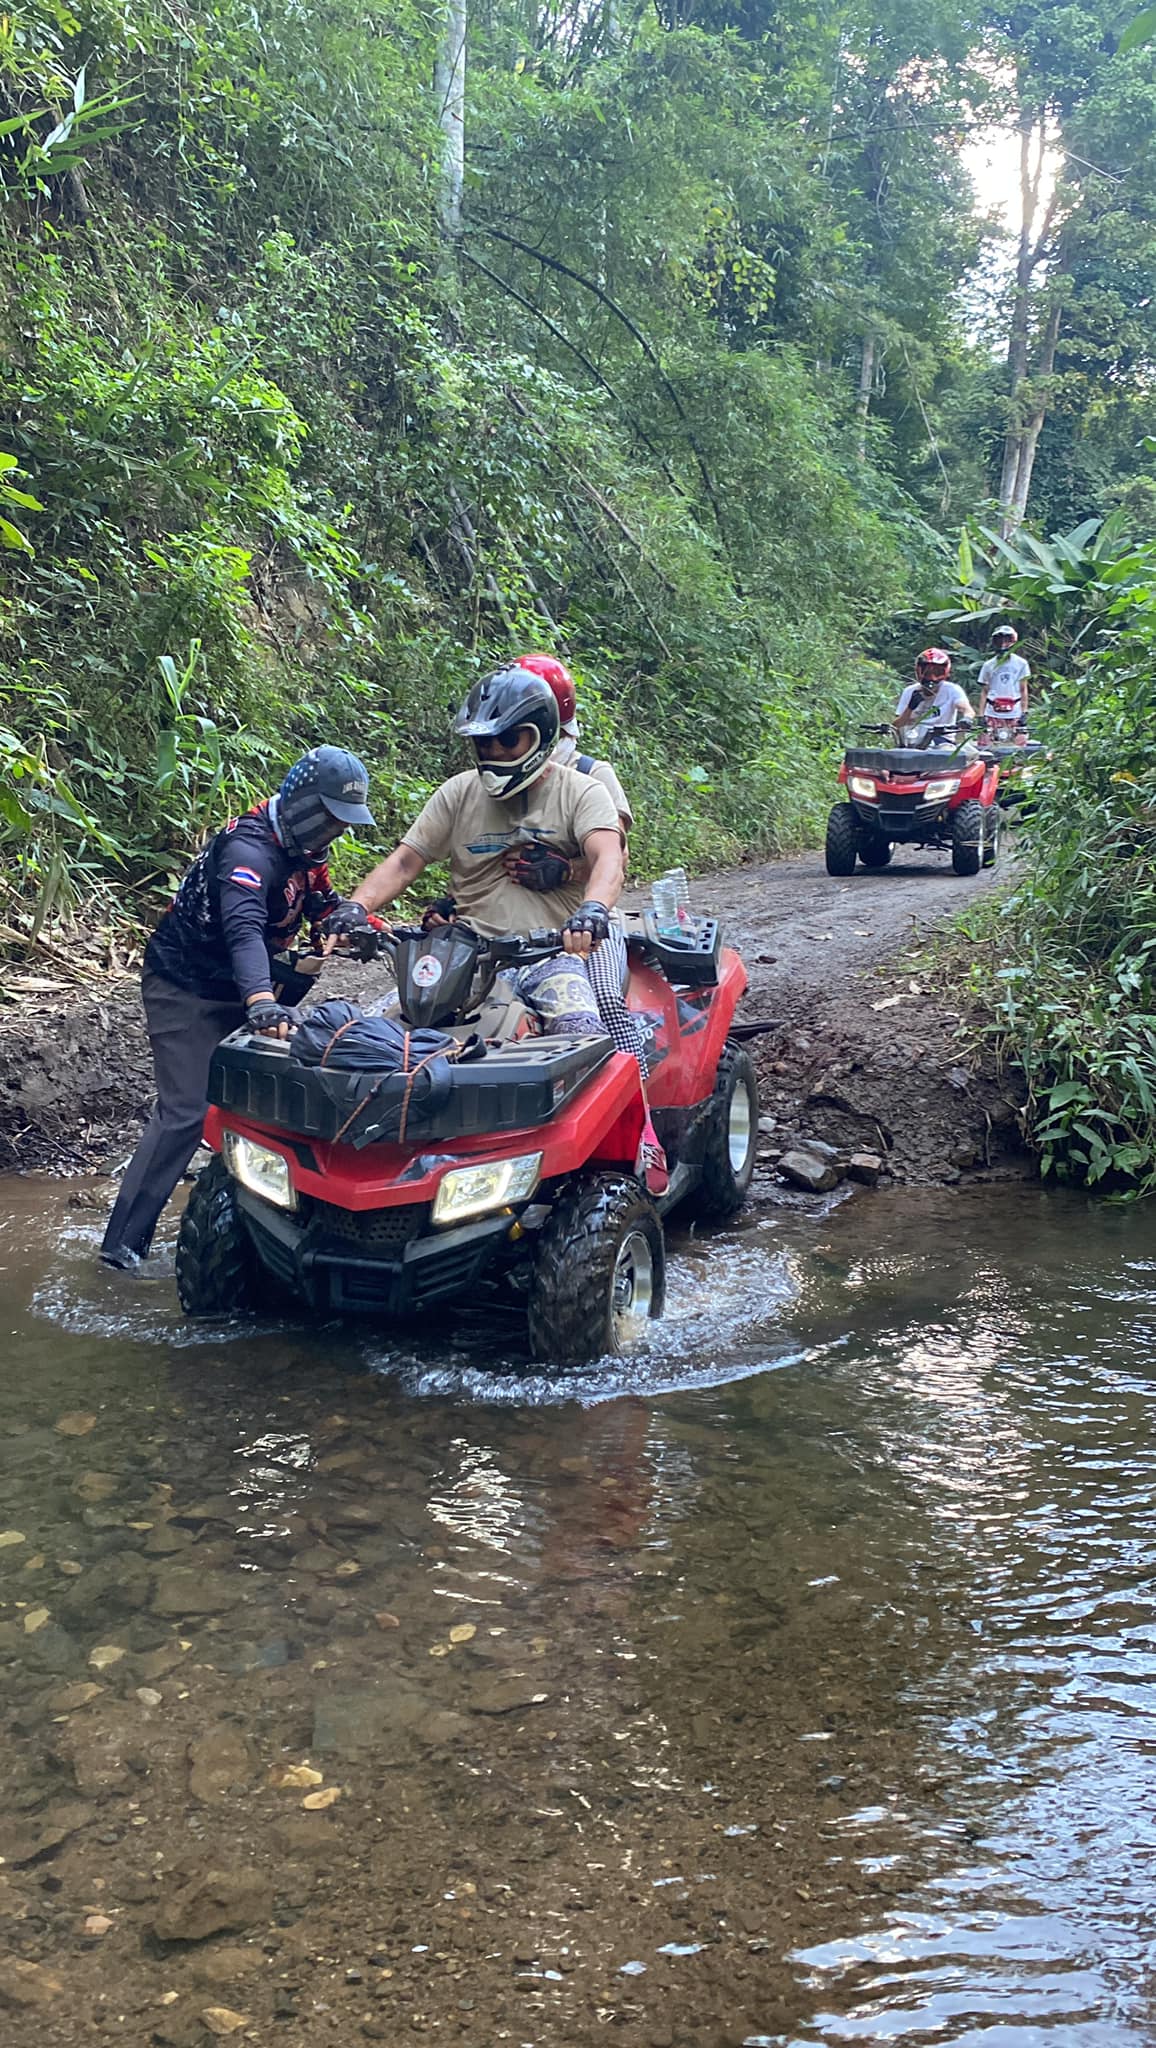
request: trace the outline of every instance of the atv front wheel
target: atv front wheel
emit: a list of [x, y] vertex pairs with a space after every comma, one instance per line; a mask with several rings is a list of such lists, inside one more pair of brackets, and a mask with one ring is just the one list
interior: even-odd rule
[[995, 868], [999, 857], [1002, 820], [998, 807], [994, 804], [987, 813], [985, 842], [982, 857], [983, 868]]
[[596, 1172], [582, 1176], [559, 1197], [539, 1241], [530, 1287], [528, 1315], [532, 1352], [550, 1364], [578, 1365], [606, 1355], [627, 1355], [639, 1346], [649, 1320], [662, 1315], [665, 1295], [665, 1248], [661, 1221], [652, 1201], [636, 1179], [622, 1173]]
[[830, 812], [826, 836], [825, 859], [827, 874], [837, 877], [849, 877], [854, 873], [859, 843], [859, 830], [854, 810], [848, 802], [836, 805]]
[[893, 849], [891, 843], [880, 836], [874, 835], [863, 838], [858, 848], [859, 859], [866, 868], [881, 869], [890, 863]]
[[184, 1313], [194, 1317], [223, 1317], [252, 1312], [258, 1305], [260, 1286], [259, 1262], [242, 1224], [233, 1181], [220, 1157], [215, 1157], [196, 1179], [183, 1214], [176, 1249], [176, 1285]]
[[982, 845], [984, 833], [984, 808], [977, 799], [970, 799], [961, 804], [951, 817], [951, 854], [953, 871], [958, 876], [975, 876], [980, 870]]
[[683, 1204], [685, 1213], [701, 1221], [724, 1222], [735, 1216], [744, 1204], [754, 1172], [758, 1119], [758, 1093], [754, 1065], [747, 1050], [728, 1042], [724, 1045], [708, 1116], [707, 1137], [700, 1182]]

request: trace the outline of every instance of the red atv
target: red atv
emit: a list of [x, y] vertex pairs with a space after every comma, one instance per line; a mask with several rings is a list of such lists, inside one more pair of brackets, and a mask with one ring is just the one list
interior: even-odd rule
[[[305, 1062], [306, 1026], [286, 1042], [235, 1032], [214, 1055], [205, 1140], [218, 1155], [195, 1183], [180, 1226], [175, 1273], [182, 1306], [192, 1316], [224, 1316], [289, 1297], [321, 1312], [365, 1311], [394, 1319], [455, 1301], [522, 1306], [534, 1356], [568, 1365], [633, 1348], [664, 1307], [664, 1216], [674, 1209], [703, 1220], [725, 1221], [742, 1207], [754, 1167], [759, 1102], [751, 1056], [727, 1036], [748, 977], [712, 920], [694, 920], [679, 939], [661, 936], [648, 913], [627, 915], [630, 1001], [650, 1046], [649, 1102], [670, 1168], [669, 1192], [654, 1201], [635, 1172], [646, 1111], [637, 1062], [605, 1039], [545, 1036], [509, 981], [512, 971], [561, 951], [560, 933], [486, 940], [463, 924], [382, 934], [396, 970], [393, 1027], [408, 1049], [404, 1066], [340, 1065], [341, 1031], [320, 1061]], [[410, 1062], [410, 1034], [440, 1032], [450, 1053]], [[348, 1028], [377, 1021], [357, 1010]]]
[[999, 852], [1000, 813], [996, 803], [1000, 769], [989, 753], [977, 751], [964, 730], [935, 727], [918, 746], [897, 746], [892, 726], [868, 726], [860, 731], [890, 739], [891, 745], [848, 746], [838, 779], [847, 789], [847, 800], [830, 810], [826, 838], [827, 874], [844, 877], [854, 874], [857, 860], [866, 868], [886, 867], [896, 844], [949, 849], [955, 875], [974, 876], [982, 866], [994, 866]]
[[989, 719], [985, 721], [985, 752], [997, 763], [1000, 773], [998, 801], [1002, 809], [1009, 810], [1030, 800], [1036, 775], [1044, 760], [1044, 749], [1041, 743], [1030, 738], [1026, 721], [1009, 733], [1007, 723]]

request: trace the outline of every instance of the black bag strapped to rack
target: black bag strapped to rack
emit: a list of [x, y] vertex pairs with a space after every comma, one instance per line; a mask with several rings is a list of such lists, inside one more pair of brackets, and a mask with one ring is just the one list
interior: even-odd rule
[[444, 1110], [452, 1087], [451, 1063], [477, 1056], [482, 1047], [474, 1040], [463, 1046], [447, 1034], [434, 1030], [415, 1030], [394, 1019], [365, 1012], [345, 999], [331, 999], [309, 1012], [294, 1033], [292, 1051], [302, 1066], [358, 1073], [374, 1079], [335, 1133], [336, 1143], [399, 1142], [422, 1135]]

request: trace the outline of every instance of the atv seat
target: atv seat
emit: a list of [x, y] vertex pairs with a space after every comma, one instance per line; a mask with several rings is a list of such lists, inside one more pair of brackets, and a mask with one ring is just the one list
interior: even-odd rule
[[937, 768], [942, 771], [947, 762], [957, 763], [975, 758], [975, 748], [968, 743], [961, 747], [955, 744], [914, 748], [886, 748], [848, 747], [845, 752], [845, 761], [848, 768], [874, 775], [890, 774], [894, 775], [917, 776]]

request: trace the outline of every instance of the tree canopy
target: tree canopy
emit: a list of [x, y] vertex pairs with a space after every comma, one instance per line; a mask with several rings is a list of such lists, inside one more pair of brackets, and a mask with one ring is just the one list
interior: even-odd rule
[[[366, 752], [392, 825], [453, 762], [448, 713], [478, 670], [520, 646], [558, 647], [578, 673], [587, 732], [645, 792], [636, 858], [702, 861], [806, 836], [825, 800], [832, 744], [919, 632], [963, 518], [1064, 527], [1121, 508], [1143, 529], [1156, 497], [1151, 471], [1156, 54], [1104, 4], [967, 9], [952, 0], [819, 0], [789, 8], [772, 0], [475, 0], [424, 10], [409, 1], [38, 0], [0, 22], [0, 463], [4, 709], [0, 730], [0, 833], [47, 911], [127, 878], [160, 891], [213, 820], [262, 789], [297, 748], [334, 735]], [[975, 135], [1002, 127], [1022, 215], [1010, 236], [993, 225], [968, 173]]]

